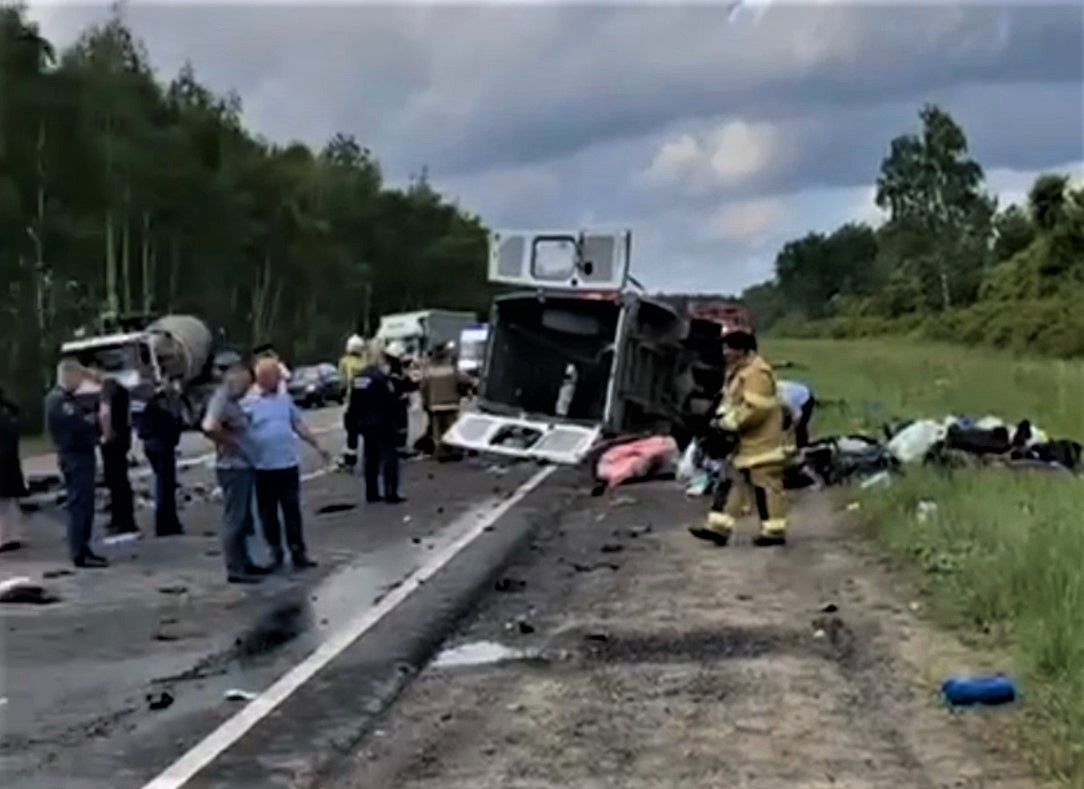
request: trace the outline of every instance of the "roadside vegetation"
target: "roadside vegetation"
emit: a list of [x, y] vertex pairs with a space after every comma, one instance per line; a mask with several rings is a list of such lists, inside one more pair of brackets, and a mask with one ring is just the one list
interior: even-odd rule
[[[983, 470], [947, 472], [910, 468], [888, 488], [853, 492], [871, 534], [914, 571], [933, 615], [976, 646], [1010, 656], [1013, 663], [999, 668], [1020, 678], [1025, 697], [1019, 713], [1021, 740], [1039, 768], [1074, 786], [1084, 786], [1084, 571], [1084, 481], [1058, 473]], [[797, 366], [779, 373], [808, 382], [825, 402], [815, 416], [814, 433], [820, 435], [862, 431], [873, 434], [888, 419], [994, 414], [1010, 421], [1027, 418], [1056, 437], [1084, 438], [1084, 362], [1026, 358], [994, 351], [897, 340], [837, 341], [774, 340], [765, 344], [772, 362], [791, 361]], [[938, 507], [931, 517], [918, 518], [919, 501], [933, 501]]]
[[920, 112], [921, 131], [894, 138], [875, 181], [875, 201], [884, 218], [876, 226], [851, 222], [828, 234], [815, 232], [786, 243], [776, 256], [774, 278], [743, 293], [761, 329], [792, 337], [853, 338], [890, 335], [994, 347], [1058, 357], [1084, 357], [1084, 195], [1084, 184], [1057, 172], [1038, 176], [1022, 205], [1001, 206], [986, 190], [983, 168], [969, 156], [965, 131], [942, 109], [930, 105]]
[[429, 185], [423, 166], [407, 185], [386, 184], [376, 154], [344, 129], [316, 151], [301, 143], [276, 144], [244, 126], [241, 102], [235, 94], [212, 92], [188, 63], [173, 76], [156, 73], [147, 50], [124, 23], [122, 3], [107, 22], [88, 29], [63, 51], [44, 39], [19, 4], [0, 3], [0, 381], [24, 409], [26, 429], [38, 428], [43, 388], [50, 383], [57, 348], [77, 327], [93, 326], [102, 313], [193, 312], [240, 346], [271, 340], [293, 361], [322, 361], [338, 353], [346, 334], [372, 327], [382, 313], [431, 306], [478, 311], [488, 305], [485, 232], [478, 218], [464, 212]]

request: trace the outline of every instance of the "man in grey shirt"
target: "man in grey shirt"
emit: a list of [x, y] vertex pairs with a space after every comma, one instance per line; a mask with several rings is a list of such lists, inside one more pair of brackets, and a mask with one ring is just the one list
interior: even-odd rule
[[255, 475], [252, 464], [252, 452], [249, 436], [249, 420], [239, 403], [252, 385], [252, 376], [248, 367], [239, 361], [229, 367], [224, 376], [224, 381], [211, 398], [202, 425], [203, 430], [216, 444], [216, 477], [222, 490], [224, 509], [221, 535], [228, 579], [229, 583], [248, 584], [259, 583], [269, 570], [254, 563], [249, 556], [246, 544], [246, 535], [252, 532], [252, 504]]

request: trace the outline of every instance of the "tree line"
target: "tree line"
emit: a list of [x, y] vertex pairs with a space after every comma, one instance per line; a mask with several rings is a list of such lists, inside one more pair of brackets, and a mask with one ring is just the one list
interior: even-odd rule
[[244, 128], [236, 94], [218, 95], [202, 84], [188, 63], [168, 83], [158, 80], [145, 49], [116, 9], [108, 21], [85, 31], [73, 45], [59, 52], [19, 6], [0, 5], [0, 383], [34, 415], [50, 378], [59, 343], [105, 316], [174, 312], [196, 313], [238, 347], [270, 340], [297, 362], [337, 356], [346, 334], [372, 328], [380, 313], [431, 306], [482, 311], [488, 303], [485, 230], [480, 221], [444, 198], [429, 185], [424, 169], [406, 188], [388, 188], [375, 155], [351, 134], [337, 134], [318, 152], [300, 143], [278, 145]]
[[1031, 350], [1058, 356], [1084, 355], [1084, 197], [1084, 189], [1063, 174], [1045, 173], [1034, 181], [1025, 204], [1001, 207], [985, 189], [984, 170], [969, 154], [965, 131], [941, 107], [927, 106], [920, 111], [921, 133], [901, 135], [892, 141], [876, 180], [876, 203], [885, 215], [879, 226], [851, 222], [828, 234], [814, 232], [786, 243], [776, 256], [774, 279], [747, 289], [743, 296], [756, 315], [759, 327], [791, 335], [841, 337], [910, 332], [926, 338]]

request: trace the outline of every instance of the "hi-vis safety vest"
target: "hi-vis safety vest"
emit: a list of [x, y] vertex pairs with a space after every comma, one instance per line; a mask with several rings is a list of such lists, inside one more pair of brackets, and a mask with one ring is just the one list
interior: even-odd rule
[[341, 379], [341, 387], [345, 393], [349, 392], [352, 386], [353, 379], [357, 377], [365, 369], [365, 361], [360, 355], [352, 354], [345, 354], [340, 360], [338, 365]]
[[780, 401], [773, 369], [758, 355], [753, 356], [727, 376], [723, 391], [723, 397], [718, 413], [725, 427], [738, 433], [739, 445], [732, 461], [736, 468], [744, 469], [787, 462], [789, 454], [787, 447], [789, 443], [783, 427], [783, 407]]

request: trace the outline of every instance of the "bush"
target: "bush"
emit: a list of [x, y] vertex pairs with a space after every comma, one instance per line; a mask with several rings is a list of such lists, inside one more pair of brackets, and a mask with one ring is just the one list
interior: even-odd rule
[[1084, 289], [1073, 289], [1051, 298], [980, 301], [968, 307], [931, 314], [909, 314], [894, 318], [857, 314], [844, 315], [817, 321], [805, 321], [791, 317], [781, 319], [773, 328], [772, 334], [782, 337], [844, 339], [913, 335], [924, 340], [985, 346], [1052, 357], [1071, 358], [1084, 356]]

